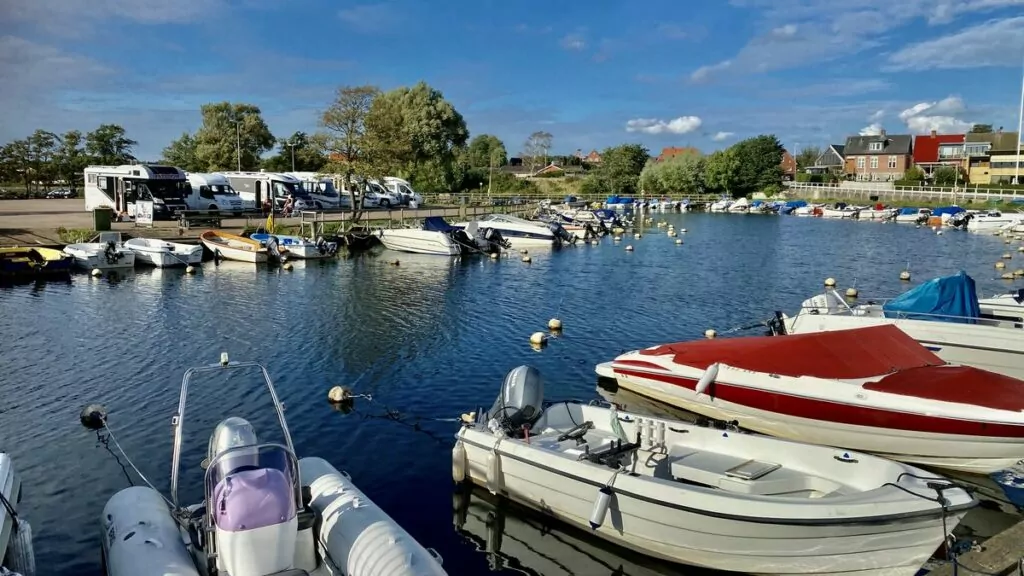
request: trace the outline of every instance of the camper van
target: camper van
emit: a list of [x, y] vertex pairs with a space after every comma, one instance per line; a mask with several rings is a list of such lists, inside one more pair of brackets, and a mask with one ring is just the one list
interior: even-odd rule
[[411, 206], [422, 206], [423, 202], [423, 196], [415, 191], [407, 180], [390, 176], [384, 178], [382, 185], [390, 192], [397, 195], [401, 199], [403, 204]]
[[255, 208], [255, 204], [251, 202], [244, 202], [239, 195], [232, 187], [227, 178], [220, 174], [185, 173], [190, 187], [190, 193], [185, 199], [189, 208], [195, 210], [217, 210], [239, 214], [246, 210], [251, 210]]
[[158, 219], [173, 219], [179, 212], [188, 209], [184, 197], [190, 193], [185, 173], [177, 167], [170, 166], [138, 164], [115, 166], [89, 166], [84, 169], [84, 191], [85, 207], [88, 212], [101, 207], [111, 207], [120, 214], [127, 214], [130, 218], [135, 216], [137, 201], [153, 201], [153, 218]]
[[311, 196], [303, 190], [300, 180], [287, 174], [266, 172], [220, 172], [228, 181], [244, 202], [252, 202], [254, 206], [261, 207], [264, 201], [269, 198], [277, 208], [283, 207], [288, 195], [295, 197], [294, 210], [308, 210], [313, 209], [314, 203]]
[[312, 197], [316, 209], [328, 209], [347, 208], [351, 205], [347, 195], [343, 196], [337, 190], [332, 179], [313, 172], [290, 172], [286, 175], [292, 176], [300, 180], [303, 190]]

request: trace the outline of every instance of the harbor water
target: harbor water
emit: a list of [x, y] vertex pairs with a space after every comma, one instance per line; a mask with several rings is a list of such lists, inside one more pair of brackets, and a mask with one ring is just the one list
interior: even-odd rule
[[[679, 246], [660, 229], [648, 226], [641, 237], [531, 253], [532, 260], [440, 257], [376, 252], [328, 262], [297, 262], [291, 271], [234, 263], [206, 264], [192, 277], [179, 270], [140, 270], [116, 280], [78, 275], [70, 282], [0, 288], [0, 449], [11, 453], [24, 482], [23, 511], [33, 525], [40, 574], [61, 576], [101, 574], [99, 515], [108, 497], [128, 483], [121, 465], [77, 420], [82, 406], [96, 401], [106, 406], [119, 441], [141, 471], [166, 493], [170, 474], [171, 423], [183, 372], [192, 366], [217, 362], [220, 353], [267, 364], [283, 402], [298, 456], [319, 455], [350, 474], [359, 487], [425, 546], [438, 550], [449, 574], [484, 574], [507, 565], [506, 573], [646, 574], [642, 558], [591, 542], [572, 532], [554, 539], [568, 556], [528, 540], [545, 532], [543, 519], [515, 516], [503, 520], [505, 561], [487, 554], [486, 511], [501, 508], [474, 495], [468, 518], [455, 530], [450, 454], [459, 414], [491, 404], [508, 369], [527, 363], [541, 369], [548, 399], [598, 398], [594, 365], [629, 349], [700, 337], [711, 327], [719, 332], [768, 318], [777, 310], [795, 314], [802, 300], [820, 292], [824, 278], [835, 277], [841, 290], [856, 285], [863, 299], [894, 296], [919, 282], [963, 269], [976, 279], [980, 295], [992, 295], [1024, 284], [999, 280], [993, 265], [1005, 251], [1014, 252], [1007, 269], [1024, 268], [1024, 255], [998, 237], [907, 225], [812, 218], [702, 214], [653, 214], [654, 219], [673, 222], [685, 243]], [[254, 387], [209, 389], [190, 409], [203, 423], [192, 438], [202, 452], [213, 423], [252, 400]], [[353, 413], [342, 414], [325, 401], [328, 389], [344, 384], [374, 400], [357, 399]], [[539, 352], [527, 340], [556, 316], [565, 329]], [[183, 460], [182, 475], [202, 479], [197, 457]], [[274, 424], [271, 412], [253, 419], [257, 430]], [[909, 266], [914, 280], [901, 283], [898, 274]]]

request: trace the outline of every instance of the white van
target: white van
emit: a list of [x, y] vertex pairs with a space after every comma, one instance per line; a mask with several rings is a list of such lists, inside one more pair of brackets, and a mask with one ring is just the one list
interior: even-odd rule
[[291, 172], [285, 173], [300, 180], [303, 190], [311, 196], [317, 209], [328, 209], [347, 208], [351, 205], [347, 195], [342, 196], [335, 187], [332, 179], [314, 172]]
[[390, 208], [400, 206], [404, 203], [404, 199], [400, 194], [389, 189], [377, 180], [368, 180], [366, 183], [366, 192], [364, 195], [364, 206], [367, 206], [367, 200], [375, 203], [374, 206], [382, 208]]
[[192, 173], [185, 173], [192, 192], [184, 198], [189, 208], [193, 210], [218, 210], [239, 214], [245, 210], [255, 210], [255, 203], [243, 201], [239, 194], [235, 191], [226, 177], [220, 174]]
[[383, 185], [389, 192], [398, 195], [404, 205], [410, 205], [414, 202], [416, 206], [422, 206], [423, 202], [423, 196], [414, 190], [408, 181], [400, 178], [388, 176], [384, 180]]
[[244, 202], [253, 202], [254, 206], [261, 207], [264, 200], [271, 198], [277, 208], [283, 207], [288, 195], [295, 197], [294, 210], [311, 210], [314, 206], [312, 197], [304, 191], [299, 180], [292, 176], [285, 174], [259, 171], [261, 172], [220, 172], [228, 181]]

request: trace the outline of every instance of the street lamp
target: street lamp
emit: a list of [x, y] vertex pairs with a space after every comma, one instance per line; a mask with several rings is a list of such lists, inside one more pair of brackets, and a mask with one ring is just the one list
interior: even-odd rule
[[237, 170], [241, 173], [241, 160], [240, 137], [240, 120], [233, 120], [236, 130], [236, 144], [237, 166]]
[[1015, 185], [1020, 184], [1021, 154], [1021, 131], [1024, 130], [1024, 69], [1022, 69], [1022, 83], [1020, 104], [1018, 129], [1017, 136], [1017, 142], [1015, 148], [1016, 165], [1015, 174], [1013, 181]]
[[295, 142], [289, 141], [285, 143], [291, 150], [291, 162], [292, 172], [295, 172]]

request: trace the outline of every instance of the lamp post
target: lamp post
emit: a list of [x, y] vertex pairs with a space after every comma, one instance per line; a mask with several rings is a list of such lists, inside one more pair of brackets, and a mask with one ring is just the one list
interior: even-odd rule
[[292, 172], [295, 172], [295, 142], [289, 141], [285, 144], [290, 148], [291, 156], [291, 166]]
[[1015, 175], [1013, 181], [1015, 185], [1020, 184], [1021, 154], [1021, 132], [1024, 127], [1024, 68], [1022, 68], [1022, 81], [1018, 128], [1017, 137], [1017, 142], [1015, 148], [1016, 165], [1015, 170]]
[[240, 120], [234, 120], [236, 131], [236, 144], [237, 166], [237, 170], [241, 173], [241, 160], [240, 137]]

